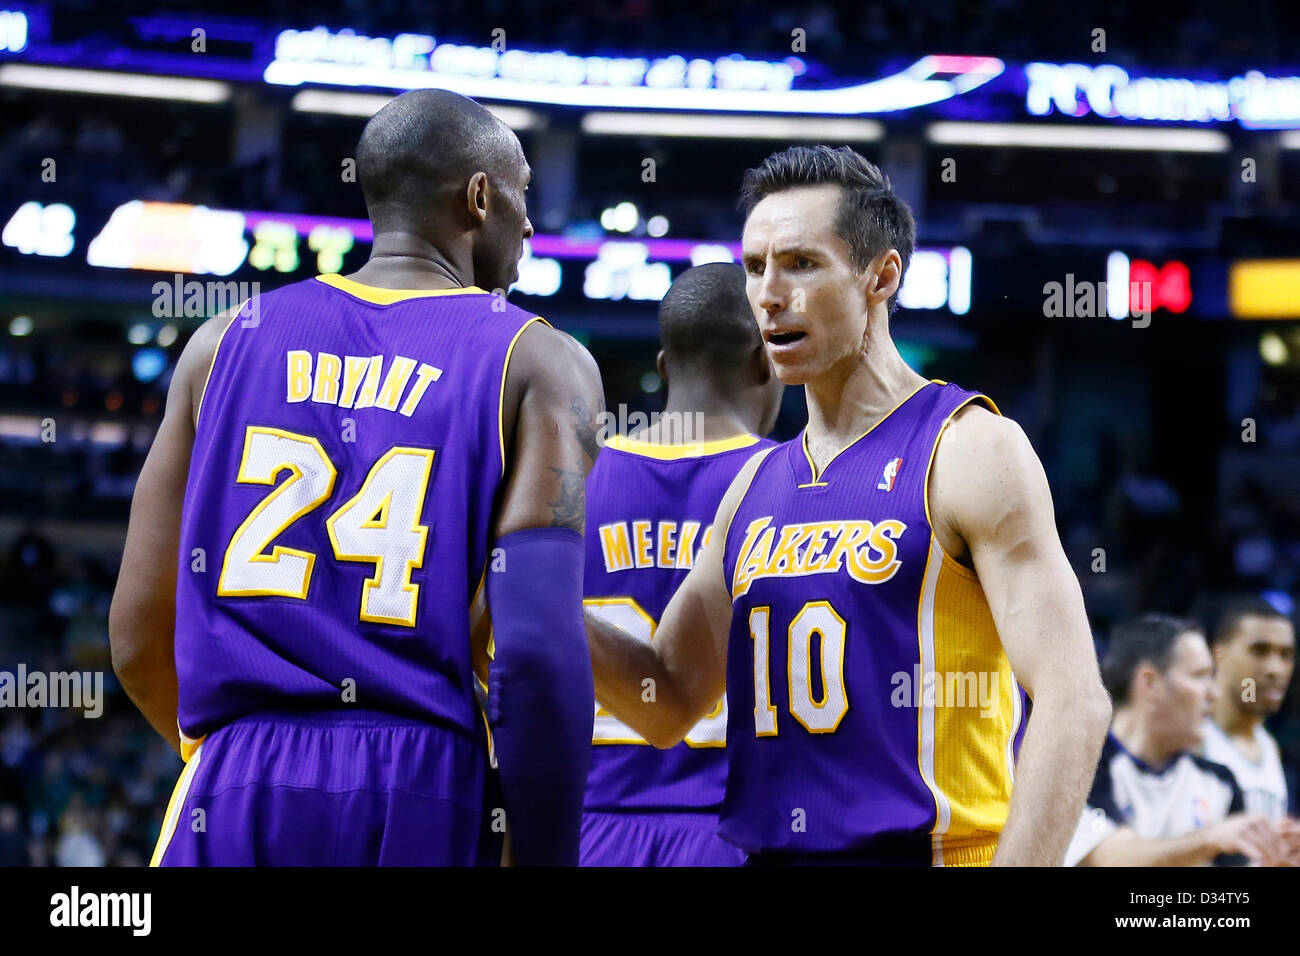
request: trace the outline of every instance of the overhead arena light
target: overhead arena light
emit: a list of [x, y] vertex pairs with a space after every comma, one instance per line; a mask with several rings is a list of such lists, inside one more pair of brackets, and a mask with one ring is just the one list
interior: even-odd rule
[[988, 146], [1004, 146], [1040, 148], [1112, 150], [1136, 150], [1156, 152], [1227, 152], [1230, 142], [1226, 135], [1218, 131], [1175, 128], [1152, 129], [1148, 128], [1111, 127], [963, 122], [936, 122], [927, 127], [927, 138], [931, 143], [945, 145]]
[[768, 139], [791, 140], [875, 141], [883, 136], [883, 127], [875, 120], [851, 119], [756, 116], [750, 115], [709, 115], [628, 111], [613, 112], [597, 111], [585, 114], [581, 121], [582, 132], [595, 135], [654, 135], [675, 137]]
[[[291, 108], [296, 111], [363, 117], [371, 117], [395, 97], [389, 95], [356, 93], [316, 90], [304, 90], [294, 95], [291, 101]], [[545, 117], [533, 110], [520, 107], [485, 104], [485, 107], [512, 129], [521, 131], [535, 129], [545, 125]]]
[[0, 65], [0, 85], [21, 88], [209, 103], [220, 103], [229, 100], [231, 92], [229, 84], [218, 81], [106, 71], [86, 70], [18, 64]]

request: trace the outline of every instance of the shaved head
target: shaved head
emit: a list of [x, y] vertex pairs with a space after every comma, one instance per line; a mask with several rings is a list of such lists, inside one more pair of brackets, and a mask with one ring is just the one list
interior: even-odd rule
[[742, 266], [732, 263], [711, 263], [688, 269], [675, 280], [661, 302], [659, 309], [659, 325], [661, 344], [669, 362], [712, 372], [723, 372], [736, 366], [752, 349], [762, 346], [762, 340], [747, 298], [745, 274]]
[[689, 410], [697, 411], [725, 406], [740, 414], [750, 430], [763, 436], [773, 429], [779, 411], [783, 386], [773, 373], [746, 292], [745, 269], [734, 263], [710, 263], [685, 270], [672, 284], [659, 306], [659, 327], [662, 350], [659, 357], [660, 373], [668, 381], [669, 397], [679, 396]]
[[357, 174], [369, 210], [379, 229], [387, 218], [404, 219], [434, 201], [431, 193], [457, 189], [476, 171], [500, 174], [521, 159], [513, 133], [488, 110], [464, 96], [440, 90], [421, 90], [399, 95], [374, 115], [364, 128], [357, 150]]
[[[396, 97], [372, 117], [363, 130], [356, 154], [358, 178], [375, 232], [409, 232], [439, 247], [450, 237], [472, 231], [483, 234], [475, 237], [475, 283], [489, 289], [509, 285], [521, 251], [521, 234], [527, 224], [523, 195], [531, 173], [516, 135], [502, 121], [472, 99], [444, 90], [417, 90]], [[512, 256], [508, 265], [500, 260]]]

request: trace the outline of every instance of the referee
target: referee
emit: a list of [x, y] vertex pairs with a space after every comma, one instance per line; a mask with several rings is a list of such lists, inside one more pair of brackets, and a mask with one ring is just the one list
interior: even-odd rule
[[1065, 865], [1146, 866], [1242, 865], [1248, 862], [1269, 865], [1300, 863], [1300, 849], [1263, 815], [1245, 813], [1242, 793], [1228, 768], [1197, 755], [1202, 744], [1203, 724], [1217, 695], [1213, 661], [1203, 633], [1191, 622], [1152, 613], [1116, 627], [1102, 667], [1102, 677], [1114, 700], [1114, 717], [1084, 813], [1066, 854]]

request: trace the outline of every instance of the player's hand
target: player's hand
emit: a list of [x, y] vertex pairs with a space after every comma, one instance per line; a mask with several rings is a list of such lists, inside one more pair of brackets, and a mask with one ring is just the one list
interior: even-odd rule
[[1280, 846], [1277, 862], [1272, 865], [1285, 866], [1300, 866], [1300, 820], [1293, 818], [1285, 818], [1276, 824]]
[[1262, 865], [1278, 865], [1279, 847], [1282, 842], [1277, 827], [1267, 818], [1258, 814], [1236, 813], [1209, 828], [1206, 836], [1221, 854], [1235, 854], [1244, 855], [1253, 862]]

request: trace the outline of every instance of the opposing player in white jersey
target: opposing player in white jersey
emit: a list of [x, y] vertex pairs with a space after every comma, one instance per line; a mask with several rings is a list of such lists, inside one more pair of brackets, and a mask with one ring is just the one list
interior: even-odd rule
[[1205, 723], [1204, 757], [1230, 768], [1243, 793], [1246, 809], [1281, 822], [1288, 814], [1288, 790], [1277, 742], [1264, 726], [1264, 720], [1280, 709], [1294, 670], [1295, 628], [1291, 620], [1262, 598], [1248, 597], [1229, 600], [1220, 608], [1211, 636], [1219, 694]]

